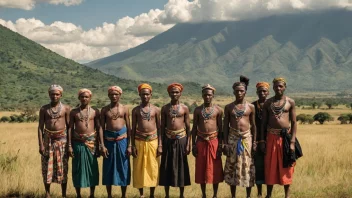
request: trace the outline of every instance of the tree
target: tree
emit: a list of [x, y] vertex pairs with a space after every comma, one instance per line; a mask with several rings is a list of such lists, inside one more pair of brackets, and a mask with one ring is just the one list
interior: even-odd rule
[[314, 120], [314, 121], [318, 121], [320, 124], [324, 124], [325, 121], [332, 121], [333, 119], [333, 118], [329, 113], [323, 112], [319, 112], [313, 116]]
[[350, 119], [350, 118], [348, 114], [342, 114], [338, 117], [337, 121], [338, 119], [341, 123], [342, 124], [347, 124]]
[[1, 117], [0, 122], [7, 122], [11, 121], [10, 117], [6, 116], [2, 116], [4, 117]]
[[298, 116], [297, 114], [296, 120], [301, 122], [301, 124], [303, 124], [307, 123], [312, 124], [314, 121], [313, 116], [309, 114], [299, 114]]

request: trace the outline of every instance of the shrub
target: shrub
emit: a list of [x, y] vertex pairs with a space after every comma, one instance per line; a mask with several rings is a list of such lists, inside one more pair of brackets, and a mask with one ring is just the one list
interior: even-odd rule
[[333, 119], [333, 117], [328, 113], [324, 112], [320, 112], [318, 113], [313, 116], [314, 120], [314, 121], [318, 121], [320, 124], [324, 124], [325, 121], [332, 121]]

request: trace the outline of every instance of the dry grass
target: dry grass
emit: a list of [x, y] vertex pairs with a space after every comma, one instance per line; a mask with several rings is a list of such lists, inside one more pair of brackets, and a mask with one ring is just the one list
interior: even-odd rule
[[[323, 125], [315, 124], [298, 126], [298, 137], [303, 148], [304, 157], [299, 160], [295, 169], [294, 180], [292, 187], [292, 197], [297, 197], [301, 198], [310, 197], [352, 197], [352, 171], [350, 167], [352, 163], [352, 138], [351, 125], [340, 125], [336, 120]], [[2, 178], [0, 181], [0, 196], [27, 197], [41, 197], [44, 193], [44, 188], [42, 182], [40, 159], [37, 140], [36, 123], [17, 124], [1, 123], [0, 128], [2, 137], [0, 141], [0, 155], [10, 158], [15, 157], [19, 149], [18, 160], [11, 163], [3, 164], [0, 156], [0, 174]], [[192, 186], [184, 188], [186, 197], [200, 197], [200, 187], [194, 183], [194, 160], [193, 156], [189, 156], [189, 163], [191, 171], [192, 182]], [[230, 197], [230, 191], [228, 185], [221, 183], [219, 189], [218, 197]], [[352, 112], [351, 110], [342, 107], [338, 109], [326, 110], [335, 117], [342, 113]], [[68, 194], [71, 198], [75, 196], [75, 192], [72, 183], [71, 173], [69, 173]], [[106, 197], [105, 186], [99, 185], [96, 190], [97, 197]], [[274, 197], [283, 197], [283, 187], [279, 186], [274, 186]], [[55, 183], [52, 187], [52, 194], [56, 197], [60, 197], [60, 186]], [[128, 188], [128, 197], [138, 197], [138, 190], [131, 187]], [[303, 113], [314, 114], [321, 110], [304, 110], [298, 109], [296, 114]], [[156, 190], [156, 197], [164, 197], [163, 188], [159, 186]], [[238, 197], [245, 197], [245, 188], [239, 188], [237, 193]], [[115, 198], [120, 196], [120, 189], [114, 186], [113, 190]], [[177, 197], [178, 193], [178, 189], [172, 188], [171, 193], [172, 197]], [[84, 197], [88, 196], [89, 188], [82, 190]], [[208, 196], [212, 196], [211, 186], [208, 184]], [[254, 187], [252, 193], [252, 197], [257, 194]], [[146, 195], [149, 195], [149, 190], [146, 188]], [[100, 168], [102, 164], [100, 158], [99, 162]], [[1, 116], [9, 114], [0, 113]], [[220, 101], [225, 103], [229, 101]], [[3, 166], [11, 166], [6, 168]]]

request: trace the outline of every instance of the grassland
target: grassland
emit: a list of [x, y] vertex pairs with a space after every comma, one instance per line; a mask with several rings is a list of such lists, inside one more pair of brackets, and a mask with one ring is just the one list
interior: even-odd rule
[[[298, 137], [303, 148], [304, 157], [300, 158], [295, 169], [294, 179], [292, 187], [292, 197], [302, 198], [321, 197], [352, 197], [352, 171], [350, 167], [352, 163], [352, 138], [351, 125], [340, 125], [338, 121], [335, 121], [324, 124], [298, 125]], [[37, 140], [36, 123], [17, 124], [5, 123], [0, 123], [0, 130], [1, 135], [0, 146], [0, 173], [1, 177], [0, 184], [0, 197], [6, 197], [10, 196], [19, 197], [41, 197], [44, 193], [44, 188], [42, 182], [40, 163], [40, 156], [38, 152]], [[188, 158], [191, 171], [192, 183], [191, 187], [186, 187], [185, 192], [186, 197], [201, 197], [200, 189], [198, 185], [194, 184], [194, 157], [190, 155]], [[340, 113], [350, 113], [350, 110], [341, 106], [331, 110], [310, 110], [298, 109], [297, 114], [303, 113], [314, 114], [320, 111], [324, 111], [328, 112], [336, 118]], [[220, 184], [218, 196], [223, 198], [230, 197], [230, 190], [226, 183]], [[70, 171], [69, 175], [68, 192], [68, 197], [75, 197]], [[106, 197], [105, 187], [101, 185], [96, 188], [96, 197]], [[281, 186], [275, 186], [274, 191], [274, 197], [283, 197], [283, 190]], [[60, 189], [59, 185], [52, 185], [52, 193], [54, 197], [60, 197]], [[128, 188], [128, 197], [138, 197], [138, 190], [131, 187]], [[164, 197], [163, 188], [159, 186], [156, 190], [156, 197]], [[120, 197], [120, 189], [114, 186], [113, 193], [115, 197]], [[242, 188], [238, 188], [238, 197], [245, 197], [245, 190]], [[172, 188], [171, 193], [172, 197], [177, 197], [178, 193], [178, 189]], [[88, 197], [89, 189], [83, 189], [83, 193], [84, 197]], [[10, 112], [0, 112], [0, 116], [13, 114]], [[252, 197], [256, 197], [256, 188], [252, 189]], [[208, 196], [212, 196], [210, 184], [208, 187]], [[228, 101], [218, 101], [221, 106]], [[146, 195], [149, 195], [149, 190], [146, 189]], [[99, 165], [102, 165], [100, 158]]]

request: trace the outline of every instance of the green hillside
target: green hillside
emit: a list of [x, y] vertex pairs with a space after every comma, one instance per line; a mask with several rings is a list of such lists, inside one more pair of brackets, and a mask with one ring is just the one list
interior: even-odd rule
[[[28, 106], [33, 107], [38, 107], [50, 101], [49, 100], [47, 90], [50, 84], [60, 84], [64, 89], [64, 93], [63, 102], [73, 105], [78, 104], [77, 93], [80, 88], [88, 88], [92, 90], [93, 94], [93, 104], [100, 106], [106, 104], [109, 100], [107, 96], [107, 88], [112, 85], [120, 85], [124, 91], [123, 98], [123, 102], [128, 103], [132, 100], [138, 98], [137, 87], [140, 81], [127, 80], [108, 75], [96, 69], [92, 69], [65, 58], [18, 34], [0, 25], [0, 99], [0, 110], [24, 108]], [[154, 98], [163, 97], [167, 97], [166, 84], [155, 83], [151, 83], [154, 90]], [[196, 83], [184, 83], [185, 88], [184, 95], [199, 95], [200, 89], [200, 85]], [[125, 72], [129, 72], [128, 67]]]
[[195, 24], [179, 24], [141, 45], [129, 50], [86, 64], [89, 66], [119, 77], [132, 79], [136, 78], [140, 80], [149, 79], [158, 82], [168, 82], [176, 80], [204, 83], [210, 82], [219, 87], [230, 89], [233, 82], [238, 80], [238, 76], [242, 74], [248, 76], [251, 80], [252, 91], [256, 82], [265, 80], [270, 82], [274, 77], [282, 76], [287, 78], [290, 91], [336, 91], [350, 88], [352, 76], [352, 20], [345, 20], [352, 17], [352, 11], [344, 10], [331, 10], [329, 11], [273, 16], [256, 20], [224, 22], [211, 22]]

